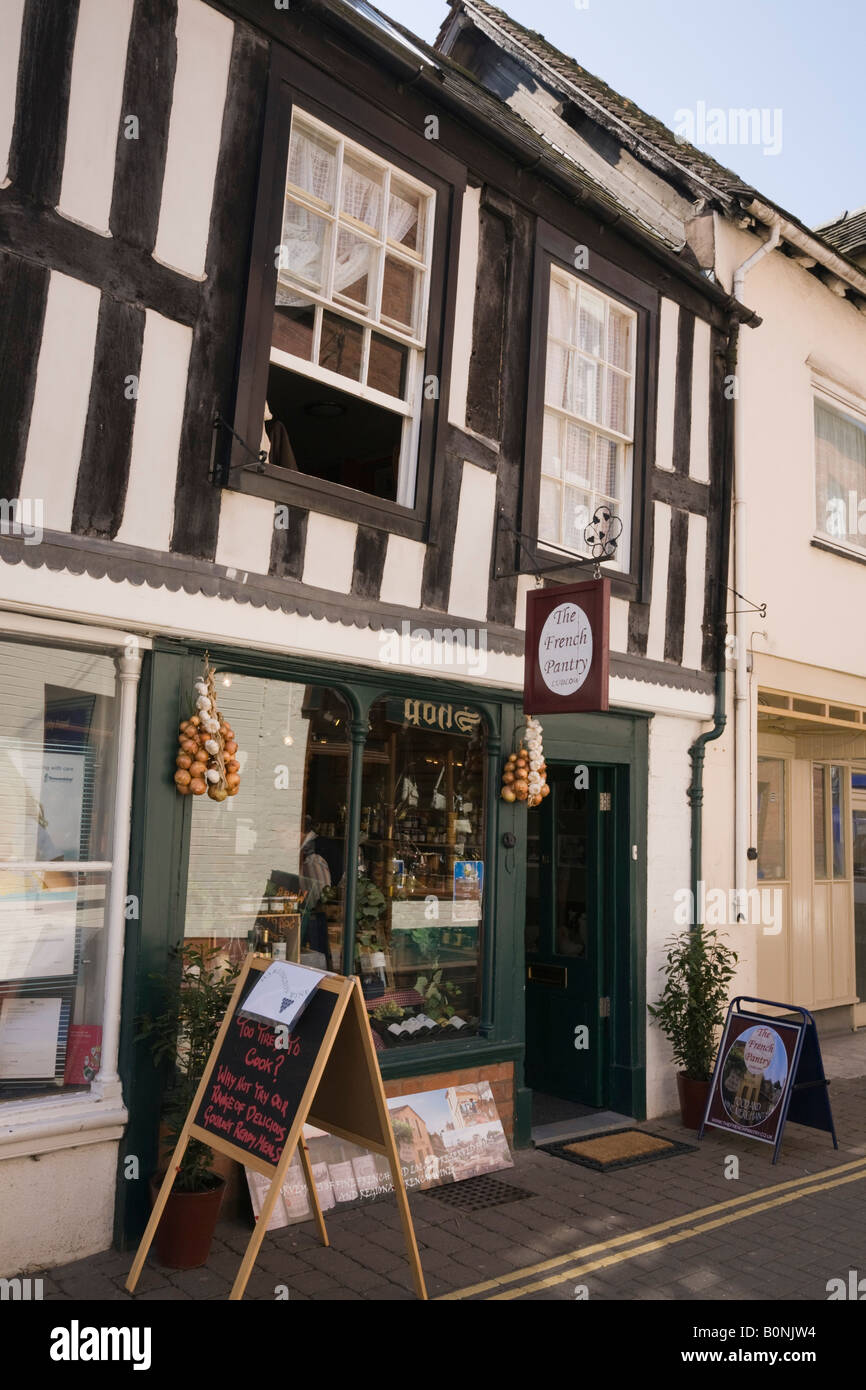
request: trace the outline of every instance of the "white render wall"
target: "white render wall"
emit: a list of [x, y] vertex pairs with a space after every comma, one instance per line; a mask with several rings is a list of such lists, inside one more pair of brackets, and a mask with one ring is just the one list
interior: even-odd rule
[[[866, 600], [866, 568], [856, 560], [819, 550], [810, 544], [815, 527], [813, 374], [816, 369], [859, 398], [866, 412], [866, 316], [789, 258], [775, 252], [765, 257], [746, 277], [744, 299], [764, 320], [758, 329], [741, 328], [738, 371], [740, 393], [736, 408], [742, 412], [747, 510], [747, 571], [744, 592], [753, 603], [769, 605], [765, 621], [756, 614], [750, 628], [768, 634], [752, 643], [757, 652], [864, 678], [859, 701], [866, 704], [866, 625], [859, 618]], [[717, 219], [717, 268], [724, 285], [729, 288], [734, 268], [758, 247], [759, 239]], [[829, 680], [826, 695], [835, 693]]]
[[0, 1161], [0, 1210], [8, 1215], [0, 1224], [0, 1278], [38, 1271], [105, 1251], [112, 1244], [118, 1141], [106, 1141], [39, 1154]]
[[[647, 1004], [655, 1003], [662, 990], [666, 940], [688, 929], [675, 918], [678, 891], [690, 889], [691, 814], [687, 794], [692, 771], [688, 751], [697, 736], [710, 726], [704, 721], [656, 713], [649, 726], [648, 820], [647, 831], [647, 935], [646, 974]], [[729, 680], [727, 729], [720, 739], [707, 745], [704, 771], [703, 872], [708, 892], [721, 886], [726, 892], [732, 880], [733, 767], [732, 700]], [[648, 1119], [678, 1109], [676, 1073], [665, 1036], [648, 1017], [646, 1072]], [[737, 975], [731, 986], [731, 996], [754, 989], [754, 939], [757, 928], [729, 924], [719, 928], [720, 934], [740, 958]]]

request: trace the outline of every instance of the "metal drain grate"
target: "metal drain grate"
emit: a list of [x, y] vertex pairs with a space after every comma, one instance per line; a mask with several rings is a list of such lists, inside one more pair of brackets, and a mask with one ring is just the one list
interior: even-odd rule
[[462, 1211], [473, 1212], [529, 1198], [533, 1193], [497, 1179], [484, 1175], [479, 1176], [429, 1189], [423, 1195], [433, 1198]]

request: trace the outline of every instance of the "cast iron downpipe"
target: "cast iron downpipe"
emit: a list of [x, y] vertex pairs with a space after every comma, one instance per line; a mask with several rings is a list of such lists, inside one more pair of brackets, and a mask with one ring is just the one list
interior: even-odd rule
[[[726, 726], [726, 673], [727, 585], [729, 566], [731, 505], [732, 501], [735, 392], [725, 395], [728, 407], [725, 412], [722, 444], [723, 462], [722, 514], [720, 530], [717, 611], [715, 630], [716, 664], [713, 724], [711, 728], [698, 736], [689, 749], [692, 774], [687, 794], [691, 812], [691, 852], [690, 856], [692, 916], [690, 927], [692, 931], [701, 926], [698, 888], [701, 876], [702, 844], [703, 777], [706, 745], [720, 737]], [[726, 382], [735, 381], [736, 375], [739, 320], [732, 316], [729, 320], [726, 360]]]

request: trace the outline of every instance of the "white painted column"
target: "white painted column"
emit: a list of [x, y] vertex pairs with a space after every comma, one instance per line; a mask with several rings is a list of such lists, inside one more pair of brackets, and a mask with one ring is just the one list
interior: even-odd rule
[[125, 906], [129, 857], [137, 698], [142, 663], [140, 654], [129, 655], [137, 646], [134, 641], [115, 659], [119, 680], [119, 705], [113, 826], [112, 863], [107, 909], [107, 944], [105, 974], [101, 1066], [92, 1089], [102, 1098], [120, 1096], [120, 1080], [117, 1068], [119, 1046], [122, 993], [122, 975], [125, 935]]

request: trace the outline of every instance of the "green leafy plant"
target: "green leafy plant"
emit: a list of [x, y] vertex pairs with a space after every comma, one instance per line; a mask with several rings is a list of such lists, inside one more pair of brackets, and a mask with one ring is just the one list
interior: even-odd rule
[[395, 1120], [391, 1122], [395, 1139], [398, 1145], [402, 1143], [409, 1144], [413, 1143], [413, 1132], [409, 1122], [402, 1120]]
[[[240, 966], [227, 966], [223, 951], [190, 943], [184, 943], [172, 949], [172, 966], [167, 974], [150, 976], [163, 984], [163, 1010], [157, 1015], [146, 1015], [139, 1020], [140, 1030], [135, 1041], [148, 1041], [155, 1066], [171, 1065], [172, 1077], [165, 1095], [163, 1115], [172, 1149], [177, 1143], [209, 1058], [219, 1029], [231, 999]], [[174, 1189], [187, 1192], [208, 1191], [220, 1181], [212, 1172], [213, 1152], [207, 1145], [191, 1138], [183, 1155]]]
[[715, 1054], [717, 1029], [723, 1024], [728, 1001], [730, 983], [739, 957], [720, 938], [718, 932], [698, 927], [666, 941], [665, 984], [657, 1004], [648, 1006], [648, 1012], [670, 1042], [678, 1069], [690, 1080], [709, 1081]]
[[462, 994], [462, 989], [454, 984], [442, 979], [443, 971], [437, 968], [430, 977], [418, 975], [414, 987], [415, 991], [422, 996], [425, 1010], [438, 1022], [445, 1022], [457, 1012], [453, 1001]]

